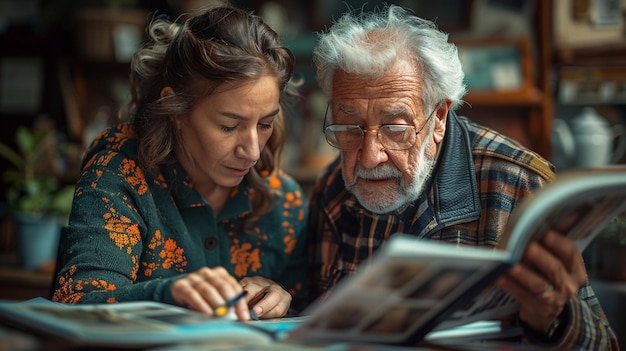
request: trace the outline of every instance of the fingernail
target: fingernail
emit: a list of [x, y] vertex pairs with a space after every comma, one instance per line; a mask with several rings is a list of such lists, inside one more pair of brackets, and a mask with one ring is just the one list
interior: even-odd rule
[[259, 306], [255, 306], [253, 309], [254, 314], [258, 317], [258, 316], [262, 315], [263, 311], [263, 309]]

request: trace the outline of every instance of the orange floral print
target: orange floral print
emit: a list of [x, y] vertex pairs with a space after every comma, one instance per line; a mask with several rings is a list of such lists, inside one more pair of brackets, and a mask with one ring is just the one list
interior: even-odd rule
[[249, 275], [248, 271], [257, 272], [261, 267], [259, 252], [259, 248], [252, 248], [252, 244], [248, 243], [244, 243], [240, 245], [238, 240], [235, 240], [230, 248], [231, 262], [234, 266], [234, 274], [239, 277], [243, 277]]
[[295, 287], [291, 289], [289, 289], [289, 293], [293, 296], [297, 294], [298, 291], [302, 290], [302, 284], [303, 283], [300, 282], [296, 283]]
[[229, 195], [230, 198], [235, 198], [239, 191], [238, 187], [234, 187], [231, 191], [231, 193]]
[[165, 189], [168, 188], [168, 185], [164, 178], [163, 174], [160, 173], [156, 179], [154, 181], [155, 184], [160, 186], [160, 187]]
[[183, 254], [184, 252], [182, 248], [178, 247], [175, 241], [171, 239], [167, 239], [164, 248], [160, 251], [159, 255], [163, 260], [162, 265], [164, 269], [171, 269], [173, 265], [176, 266], [183, 262], [185, 259]]
[[275, 189], [280, 189], [282, 185], [282, 184], [279, 178], [275, 176], [268, 179], [270, 188]]
[[[83, 280], [75, 280], [71, 277], [76, 273], [76, 266], [71, 266], [67, 273], [60, 277], [58, 281], [60, 288], [55, 291], [52, 297], [53, 302], [54, 301], [65, 303], [78, 303], [84, 295], [86, 290], [90, 291], [112, 291], [116, 290], [116, 286], [107, 282], [107, 281], [101, 279]], [[109, 299], [109, 301], [114, 302], [114, 299]]]
[[147, 246], [146, 254], [152, 256], [153, 260], [150, 262], [143, 262], [142, 264], [144, 269], [143, 274], [147, 277], [151, 277], [156, 270], [160, 268], [168, 270], [171, 269], [181, 273], [185, 271], [184, 268], [187, 264], [187, 259], [182, 248], [178, 246], [175, 240], [169, 239], [164, 239], [159, 229], [157, 230]]
[[83, 170], [89, 169], [92, 165], [94, 162], [96, 158], [96, 155], [93, 155], [85, 164], [83, 168]]
[[283, 231], [285, 234], [284, 238], [283, 236], [283, 241], [285, 245], [285, 247], [284, 252], [288, 254], [292, 252], [296, 245], [297, 241], [295, 238], [295, 231], [293, 227], [289, 221], [283, 221], [282, 223]]
[[96, 163], [102, 166], [106, 167], [113, 158], [113, 157], [117, 155], [119, 153], [114, 152], [110, 152], [100, 156], [97, 159]]
[[133, 264], [131, 274], [131, 279], [134, 281], [136, 281], [137, 277], [137, 273], [139, 269], [138, 258], [139, 257], [135, 255], [131, 257], [131, 260]]
[[122, 125], [117, 125], [120, 131], [111, 136], [106, 139], [109, 144], [109, 148], [115, 150], [120, 150], [126, 141], [132, 138], [136, 138], [136, 133], [132, 127], [128, 124], [124, 124]]
[[[283, 210], [282, 215], [287, 219], [296, 217], [298, 221], [304, 220], [304, 209], [302, 209], [302, 194], [298, 191], [293, 192], [289, 192], [285, 194], [285, 202], [283, 205]], [[295, 248], [297, 241], [295, 238], [296, 233], [290, 221], [285, 220], [282, 224], [284, 234], [283, 241], [285, 246], [284, 253], [291, 254]], [[292, 209], [297, 209], [298, 207], [300, 209], [294, 214]]]
[[122, 174], [127, 183], [135, 189], [139, 195], [144, 195], [148, 190], [148, 185], [146, 182], [144, 174], [141, 168], [137, 166], [134, 160], [124, 159], [122, 163], [121, 168]]
[[111, 207], [111, 201], [105, 197], [101, 199], [107, 204], [109, 212], [106, 212], [103, 216], [105, 223], [104, 228], [109, 232], [109, 236], [121, 250], [122, 249], [126, 248], [126, 253], [131, 254], [133, 249], [141, 240], [138, 223], [132, 223], [128, 217], [120, 215], [115, 208]]

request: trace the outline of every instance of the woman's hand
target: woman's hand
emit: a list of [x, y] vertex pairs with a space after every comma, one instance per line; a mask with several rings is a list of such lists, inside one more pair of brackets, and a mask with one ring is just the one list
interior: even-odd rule
[[[203, 267], [177, 280], [172, 284], [171, 291], [173, 297], [177, 303], [190, 309], [212, 316], [216, 308], [223, 305], [242, 291], [242, 286], [224, 267], [214, 267], [216, 268]], [[242, 321], [250, 320], [250, 312], [247, 304], [247, 300], [254, 296], [255, 292], [247, 289], [248, 291], [248, 299], [240, 299], [237, 303], [232, 306], [238, 319]]]
[[507, 274], [501, 278], [498, 283], [501, 288], [509, 293], [516, 299], [520, 306], [519, 317], [528, 325], [537, 331], [545, 333], [549, 331], [550, 326], [561, 313], [568, 302], [587, 279], [587, 275], [582, 257], [576, 246], [572, 241], [555, 231], [549, 231], [540, 241], [530, 243], [524, 254], [523, 262], [512, 267]]
[[243, 278], [240, 282], [242, 288], [248, 292], [248, 303], [250, 307], [259, 318], [276, 318], [285, 316], [287, 313], [291, 304], [292, 296], [279, 285], [271, 280], [259, 276]]

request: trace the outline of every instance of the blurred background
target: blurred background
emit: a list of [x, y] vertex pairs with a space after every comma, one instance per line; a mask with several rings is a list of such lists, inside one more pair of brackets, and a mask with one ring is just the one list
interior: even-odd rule
[[[625, 162], [626, 136], [626, 32], [624, 24], [626, 0], [398, 0], [393, 3], [410, 8], [418, 15], [435, 21], [459, 47], [470, 90], [459, 113], [508, 135], [552, 161], [562, 170]], [[39, 169], [53, 175], [60, 185], [72, 185], [78, 175], [81, 154], [97, 133], [118, 120], [117, 112], [129, 98], [128, 74], [130, 57], [143, 39], [147, 20], [154, 14], [183, 18], [185, 14], [208, 4], [211, 0], [0, 0], [0, 141], [10, 147], [17, 146], [16, 133], [21, 126], [50, 132], [43, 147], [50, 150], [62, 144], [65, 151], [52, 154], [37, 164]], [[252, 10], [270, 23], [297, 56], [297, 78], [303, 78], [302, 99], [288, 117], [289, 140], [284, 165], [308, 190], [319, 172], [336, 154], [323, 140], [322, 125], [327, 102], [317, 87], [310, 56], [319, 32], [347, 9], [371, 10], [384, 1], [288, 0], [234, 0], [233, 4]], [[19, 266], [14, 222], [7, 208], [8, 183], [0, 181], [0, 251], [7, 273], [0, 273], [0, 282], [10, 288], [16, 281], [22, 284], [13, 298], [24, 298], [39, 294], [49, 283], [50, 277], [42, 266], [13, 274]], [[623, 290], [624, 273], [608, 273], [608, 267], [626, 267], [621, 251], [622, 263], [598, 263], [606, 255], [593, 252], [589, 257], [590, 270]], [[0, 157], [0, 169], [4, 172], [14, 165]], [[613, 247], [626, 247], [626, 232], [621, 228], [622, 243]], [[24, 286], [25, 276], [32, 278], [31, 290]]]
[[[626, 100], [626, 38], [623, 21], [626, 0], [563, 0], [559, 1], [507, 0], [397, 0], [396, 4], [413, 9], [417, 15], [433, 20], [459, 45], [470, 91], [460, 113], [509, 135], [556, 163], [561, 170], [585, 165], [577, 154], [576, 118], [583, 114], [594, 114], [599, 132], [604, 132], [611, 150], [603, 163], [624, 162], [619, 129], [623, 122]], [[0, 97], [1, 141], [12, 144], [17, 126], [39, 124], [53, 130], [58, 141], [74, 143], [78, 148], [55, 165], [63, 181], [71, 182], [76, 176], [80, 152], [101, 129], [117, 121], [117, 112], [129, 96], [127, 77], [130, 57], [144, 37], [145, 24], [152, 14], [164, 14], [174, 19], [207, 4], [212, 0], [0, 0]], [[306, 183], [336, 154], [323, 140], [321, 129], [326, 101], [317, 88], [310, 56], [318, 32], [348, 8], [369, 10], [384, 3], [380, 1], [355, 1], [313, 0], [296, 2], [284, 0], [234, 0], [235, 4], [254, 11], [271, 24], [297, 56], [297, 77], [304, 79], [303, 99], [289, 116], [290, 144], [285, 160], [286, 167]], [[0, 166], [7, 166], [6, 160], [0, 158]]]

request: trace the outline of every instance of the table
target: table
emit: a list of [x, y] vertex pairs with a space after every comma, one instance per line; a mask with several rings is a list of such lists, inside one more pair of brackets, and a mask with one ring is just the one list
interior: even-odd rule
[[17, 254], [12, 252], [3, 252], [0, 256], [0, 299], [17, 300], [25, 300], [40, 296], [48, 298], [53, 279], [54, 269], [53, 264], [48, 265], [37, 271], [26, 271], [20, 267]]

